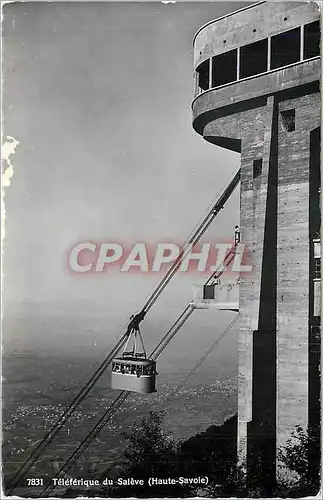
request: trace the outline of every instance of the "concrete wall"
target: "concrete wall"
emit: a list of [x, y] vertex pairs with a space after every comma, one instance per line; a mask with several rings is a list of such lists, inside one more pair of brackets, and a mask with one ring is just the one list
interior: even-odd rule
[[283, 447], [297, 424], [306, 427], [308, 420], [308, 367], [309, 289], [310, 285], [309, 274], [310, 239], [309, 226], [309, 175], [310, 153], [310, 132], [320, 125], [320, 94], [312, 94], [301, 98], [292, 99], [279, 103], [279, 112], [294, 108], [296, 112], [295, 119], [295, 132], [286, 132], [280, 115], [278, 131], [278, 221], [277, 296], [277, 447]]
[[[239, 344], [238, 348], [239, 352], [238, 411], [239, 415], [238, 434], [238, 445], [241, 463], [247, 461], [247, 440], [248, 428], [247, 424], [251, 422], [253, 417], [254, 353], [254, 336], [259, 328], [260, 294], [261, 288], [267, 195], [272, 137], [273, 107], [273, 98], [269, 97], [265, 106], [258, 107], [212, 121], [205, 126], [204, 133], [211, 141], [213, 137], [228, 137], [241, 140], [241, 181], [240, 218], [241, 240], [247, 247], [252, 258], [253, 272], [241, 277], [240, 292]], [[257, 159], [262, 159], [262, 173], [255, 180], [253, 176], [253, 162]], [[267, 360], [262, 360], [263, 364]]]
[[[296, 424], [306, 428], [308, 421], [308, 381], [309, 285], [309, 175], [310, 131], [319, 126], [320, 106], [320, 97], [317, 92], [308, 95], [280, 101], [274, 96], [267, 97], [266, 105], [239, 112], [210, 121], [204, 128], [204, 133], [208, 140], [226, 138], [239, 140], [241, 153], [241, 184], [240, 217], [241, 240], [251, 252], [253, 271], [251, 275], [242, 276], [240, 289], [238, 412], [238, 446], [241, 463], [246, 462], [248, 455], [248, 443], [271, 439], [274, 454], [291, 437]], [[295, 108], [295, 131], [289, 133], [284, 127], [280, 112]], [[262, 158], [262, 172], [256, 179], [253, 175], [253, 161]], [[254, 425], [265, 422], [262, 429]], [[275, 467], [275, 455], [271, 464]]]

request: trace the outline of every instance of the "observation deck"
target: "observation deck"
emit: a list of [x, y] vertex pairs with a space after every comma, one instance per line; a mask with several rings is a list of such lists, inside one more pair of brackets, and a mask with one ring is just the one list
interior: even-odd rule
[[309, 86], [313, 87], [312, 92], [318, 91], [320, 76], [320, 35], [319, 8], [316, 3], [259, 2], [206, 24], [194, 36], [194, 58], [195, 92], [192, 105], [193, 115], [193, 128], [211, 142], [235, 151], [240, 151], [240, 138], [236, 131], [230, 135], [230, 126], [224, 137], [209, 138], [204, 130], [206, 125], [212, 121], [238, 112], [265, 105], [268, 96], [281, 93], [281, 99], [310, 94]]

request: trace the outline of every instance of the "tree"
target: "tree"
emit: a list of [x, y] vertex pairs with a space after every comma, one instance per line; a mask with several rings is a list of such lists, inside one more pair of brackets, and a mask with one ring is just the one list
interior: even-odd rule
[[240, 483], [240, 470], [237, 464], [237, 415], [235, 415], [220, 425], [213, 425], [197, 435], [190, 438], [180, 446], [180, 457], [182, 473], [189, 477], [202, 476], [207, 476], [209, 481], [206, 490], [207, 496], [231, 496], [235, 495]]
[[279, 458], [286, 468], [298, 475], [298, 480], [294, 488], [297, 494], [305, 495], [316, 494], [320, 486], [320, 425], [305, 428], [296, 425], [292, 438], [288, 440], [285, 449], [279, 451]]
[[117, 490], [117, 494], [144, 497], [154, 496], [156, 497], [183, 496], [188, 493], [188, 489], [178, 485], [165, 484], [149, 486], [148, 482], [150, 478], [156, 478], [166, 480], [170, 478], [178, 479], [178, 444], [170, 433], [165, 431], [163, 424], [165, 413], [161, 412], [150, 411], [148, 417], [143, 417], [139, 424], [135, 422], [130, 431], [122, 434], [128, 445], [124, 453], [124, 463], [121, 475], [124, 478], [142, 479], [145, 482], [143, 486], [135, 485], [122, 487]]

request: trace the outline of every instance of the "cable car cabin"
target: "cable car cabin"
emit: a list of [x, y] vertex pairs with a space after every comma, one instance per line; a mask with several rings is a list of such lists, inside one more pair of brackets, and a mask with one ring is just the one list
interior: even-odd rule
[[156, 392], [156, 362], [152, 360], [144, 358], [145, 359], [140, 359], [140, 357], [123, 355], [123, 357], [113, 359], [112, 363], [111, 386], [112, 389], [126, 390], [144, 394], [149, 393]]

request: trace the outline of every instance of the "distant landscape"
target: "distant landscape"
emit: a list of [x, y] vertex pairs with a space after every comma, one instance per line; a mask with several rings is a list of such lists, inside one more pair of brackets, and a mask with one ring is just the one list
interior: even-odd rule
[[[151, 409], [166, 409], [167, 413], [165, 421], [167, 428], [178, 439], [184, 440], [204, 430], [212, 424], [219, 424], [236, 412], [237, 382], [235, 366], [224, 363], [214, 368], [212, 360], [208, 360], [178, 393], [174, 395], [174, 390], [184, 377], [197, 360], [192, 357], [192, 361], [182, 366], [176, 362], [173, 367], [164, 363], [159, 370], [157, 393], [149, 395], [132, 394], [71, 471], [72, 477], [89, 477], [103, 472], [109, 465], [117, 463], [121, 456], [125, 443], [121, 433], [130, 429], [133, 421], [146, 414]], [[32, 449], [54, 423], [66, 405], [70, 403], [82, 385], [89, 377], [102, 357], [75, 357], [68, 353], [59, 355], [39, 354], [32, 352], [19, 352], [17, 349], [6, 353], [3, 360], [3, 470], [5, 479], [9, 477], [29, 455]], [[109, 389], [109, 374], [106, 373], [62, 430], [30, 473], [34, 477], [53, 477], [58, 469], [120, 392]]]

